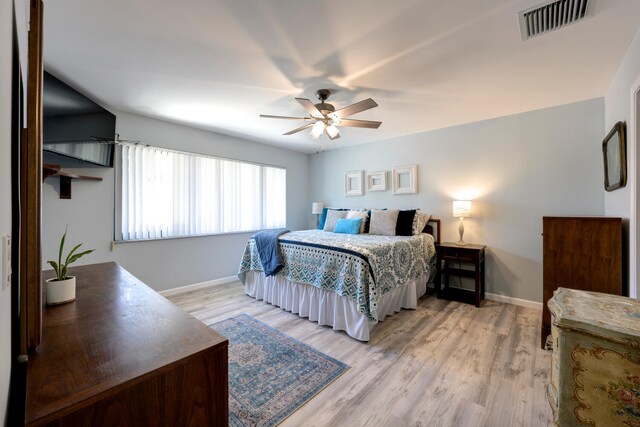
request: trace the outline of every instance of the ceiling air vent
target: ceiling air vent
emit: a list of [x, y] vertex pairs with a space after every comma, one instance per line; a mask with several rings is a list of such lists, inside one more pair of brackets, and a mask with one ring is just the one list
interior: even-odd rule
[[540, 35], [566, 26], [580, 21], [587, 17], [590, 9], [589, 5], [594, 0], [555, 0], [557, 1], [546, 2], [541, 5], [519, 12], [519, 18], [522, 40], [526, 40], [532, 37]]

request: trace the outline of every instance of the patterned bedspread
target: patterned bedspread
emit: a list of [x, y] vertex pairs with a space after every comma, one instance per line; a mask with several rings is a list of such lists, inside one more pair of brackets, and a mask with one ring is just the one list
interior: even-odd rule
[[[397, 287], [426, 273], [430, 276], [435, 266], [435, 248], [432, 235], [423, 234], [416, 236], [386, 236], [362, 234], [357, 235], [339, 234], [317, 230], [307, 230], [290, 232], [280, 236], [280, 249], [285, 265], [277, 274], [291, 281], [308, 284], [333, 292], [357, 302], [359, 311], [368, 317], [371, 323], [378, 323], [377, 308], [380, 298]], [[246, 245], [237, 277], [244, 283], [248, 271], [263, 271], [255, 242], [252, 238]]]

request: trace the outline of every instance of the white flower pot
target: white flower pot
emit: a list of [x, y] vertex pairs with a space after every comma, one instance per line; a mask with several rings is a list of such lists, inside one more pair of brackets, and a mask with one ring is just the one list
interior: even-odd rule
[[71, 276], [62, 281], [57, 281], [54, 279], [47, 279], [45, 288], [46, 292], [46, 304], [51, 305], [56, 305], [74, 301], [76, 297], [76, 276]]

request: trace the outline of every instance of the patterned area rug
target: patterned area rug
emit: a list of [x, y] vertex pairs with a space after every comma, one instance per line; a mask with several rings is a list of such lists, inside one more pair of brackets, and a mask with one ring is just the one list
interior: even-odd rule
[[320, 352], [286, 335], [246, 314], [242, 314], [217, 323], [211, 326], [229, 339], [229, 426], [274, 426], [280, 423], [348, 369], [347, 365]]

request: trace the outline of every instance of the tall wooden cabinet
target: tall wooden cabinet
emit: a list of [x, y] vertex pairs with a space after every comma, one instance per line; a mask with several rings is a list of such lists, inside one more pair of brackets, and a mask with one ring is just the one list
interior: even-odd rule
[[543, 307], [541, 335], [541, 344], [544, 349], [547, 337], [551, 332], [551, 320], [547, 302], [559, 287], [621, 295], [627, 294], [623, 284], [622, 243], [622, 218], [596, 217], [543, 217]]

